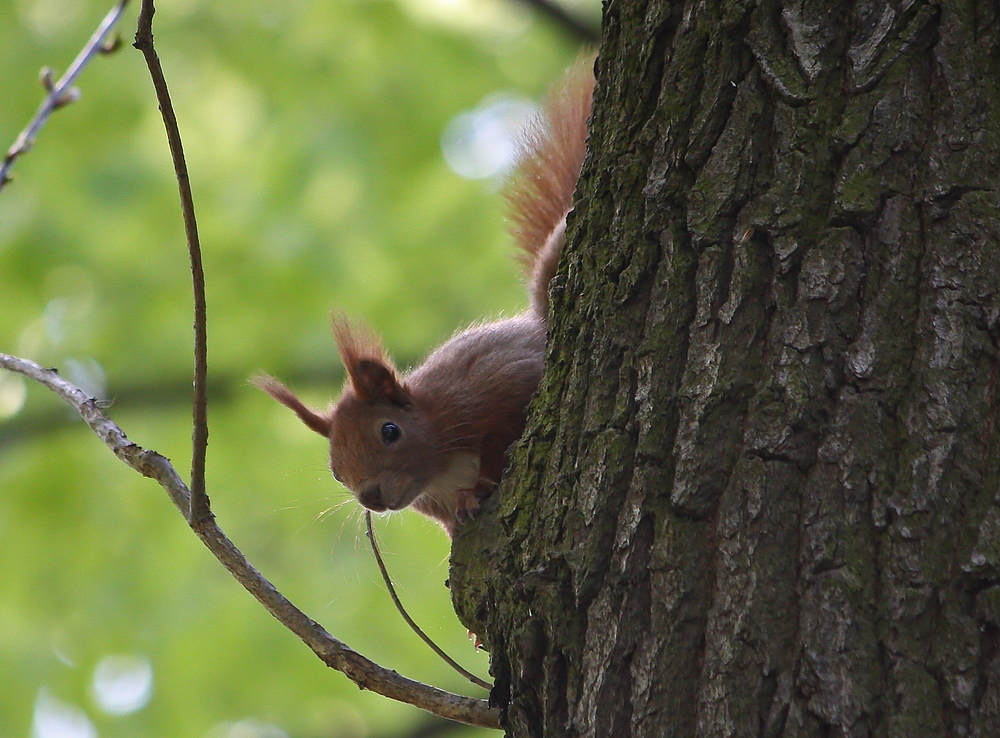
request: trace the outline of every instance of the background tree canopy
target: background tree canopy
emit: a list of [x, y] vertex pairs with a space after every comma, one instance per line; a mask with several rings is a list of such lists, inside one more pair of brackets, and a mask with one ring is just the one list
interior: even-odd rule
[[[392, 610], [363, 535], [358, 508], [326, 471], [324, 443], [245, 380], [259, 369], [275, 373], [318, 406], [335, 396], [342, 380], [329, 330], [329, 310], [342, 308], [376, 326], [402, 366], [414, 363], [431, 346], [473, 319], [519, 310], [526, 301], [510, 258], [498, 194], [496, 123], [517, 118], [578, 53], [575, 38], [512, 0], [313, 1], [178, 0], [159, 3], [153, 30], [180, 122], [196, 200], [208, 281], [210, 387], [209, 492], [222, 525], [253, 562], [292, 600], [348, 644], [390, 668], [450, 690], [479, 693], [430, 654]], [[409, 735], [434, 723], [423, 713], [364, 692], [322, 664], [251, 599], [196, 540], [159, 486], [122, 466], [54, 396], [3, 373], [0, 389], [0, 735], [58, 738], [203, 735], [224, 737]], [[80, 82], [84, 98], [54, 116], [0, 198], [0, 349], [55, 367], [89, 391], [114, 403], [109, 412], [133, 439], [186, 467], [190, 443], [191, 289], [175, 185], [158, 111], [142, 57], [130, 47], [137, 3], [119, 25], [126, 44], [116, 56], [94, 60]], [[45, 64], [63, 71], [112, 3], [17, 0], [0, 5], [0, 145], [7, 147], [34, 112], [43, 93], [34, 80]], [[474, 652], [454, 615], [446, 588], [448, 542], [442, 531], [413, 513], [378, 521], [384, 550], [404, 601], [429, 633], [461, 661], [485, 676], [488, 659]], [[596, 25], [597, 3], [588, 0], [570, 8]]]

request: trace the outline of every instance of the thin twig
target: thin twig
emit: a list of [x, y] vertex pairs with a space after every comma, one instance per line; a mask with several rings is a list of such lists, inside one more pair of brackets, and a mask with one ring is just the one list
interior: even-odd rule
[[72, 86], [78, 76], [94, 56], [112, 51], [117, 46], [105, 44], [106, 36], [121, 16], [129, 0], [120, 0], [107, 14], [95, 32], [67, 70], [59, 80], [53, 83], [51, 79], [51, 72], [47, 70], [43, 71], [42, 80], [48, 92], [35, 115], [10, 148], [0, 165], [0, 190], [11, 180], [9, 173], [17, 159], [31, 149], [39, 132], [54, 111], [78, 99], [78, 92]]
[[153, 0], [143, 0], [138, 18], [134, 46], [143, 53], [152, 79], [165, 128], [179, 190], [191, 266], [195, 313], [193, 429], [192, 434], [191, 506], [189, 519], [194, 522], [211, 515], [205, 480], [205, 466], [208, 438], [207, 409], [207, 325], [204, 272], [191, 188], [179, 130], [160, 62], [153, 45], [152, 20], [155, 11]]
[[443, 660], [455, 670], [474, 684], [488, 690], [492, 690], [493, 685], [481, 679], [467, 670], [455, 661], [428, 636], [422, 630], [410, 616], [403, 606], [396, 592], [386, 568], [378, 546], [373, 528], [370, 510], [365, 510], [365, 517], [367, 533], [375, 559], [391, 598], [400, 614], [415, 633]]
[[[499, 712], [484, 700], [453, 694], [406, 678], [369, 660], [332, 636], [295, 606], [252, 566], [216, 524], [213, 515], [190, 523], [192, 529], [222, 564], [277, 620], [294, 633], [327, 665], [343, 673], [361, 688], [416, 706], [441, 717], [480, 727], [499, 728]], [[168, 460], [154, 451], [145, 449], [128, 440], [124, 432], [99, 409], [97, 401], [63, 378], [54, 370], [46, 369], [31, 361], [0, 353], [0, 367], [16, 372], [47, 387], [72, 406], [108, 447], [125, 463], [140, 473], [157, 481], [167, 492], [178, 509], [188, 517], [191, 493]]]
[[538, 10], [575, 37], [586, 44], [596, 44], [600, 38], [600, 27], [593, 26], [574, 15], [555, 0], [520, 0], [521, 2]]

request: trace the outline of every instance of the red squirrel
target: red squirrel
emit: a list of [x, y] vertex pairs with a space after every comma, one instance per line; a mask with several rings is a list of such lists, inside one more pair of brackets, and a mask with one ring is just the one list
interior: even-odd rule
[[451, 537], [458, 523], [477, 512], [481, 501], [494, 491], [507, 465], [507, 450], [523, 431], [528, 403], [540, 382], [544, 356], [549, 283], [555, 271], [564, 240], [565, 223], [584, 156], [593, 87], [592, 56], [576, 64], [550, 94], [540, 114], [524, 130], [512, 185], [507, 193], [512, 233], [526, 271], [531, 307], [516, 317], [473, 325], [442, 344], [419, 366], [401, 375], [374, 334], [342, 318], [334, 319], [333, 332], [348, 379], [338, 402], [325, 413], [308, 408], [285, 386], [268, 375], [257, 379], [257, 385], [292, 410], [310, 428], [330, 440], [330, 467], [335, 478], [351, 490], [363, 507], [379, 512], [411, 506], [439, 522]]

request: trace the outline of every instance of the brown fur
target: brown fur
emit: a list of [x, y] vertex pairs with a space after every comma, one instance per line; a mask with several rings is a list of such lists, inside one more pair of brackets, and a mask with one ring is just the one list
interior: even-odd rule
[[330, 440], [330, 470], [367, 508], [377, 511], [401, 509], [409, 505], [440, 522], [451, 536], [458, 521], [478, 510], [479, 501], [495, 489], [507, 464], [506, 451], [523, 431], [527, 406], [540, 381], [543, 365], [549, 283], [559, 260], [567, 215], [585, 151], [587, 120], [593, 88], [592, 58], [577, 64], [547, 101], [541, 117], [526, 131], [514, 183], [507, 196], [512, 209], [513, 233], [527, 269], [531, 310], [513, 318], [475, 325], [451, 338], [413, 370], [401, 376], [375, 334], [342, 318], [334, 319], [333, 332], [349, 379], [337, 404], [325, 413], [309, 410], [289, 389], [271, 377], [258, 378], [257, 385], [297, 413], [306, 425]]

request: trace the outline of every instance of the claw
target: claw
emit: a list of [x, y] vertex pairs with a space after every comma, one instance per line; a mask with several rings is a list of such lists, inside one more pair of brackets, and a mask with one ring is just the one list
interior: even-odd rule
[[456, 520], [461, 523], [472, 519], [480, 511], [480, 498], [476, 493], [477, 488], [458, 490], [456, 494]]
[[467, 489], [461, 489], [456, 492], [456, 520], [461, 523], [474, 518], [479, 512], [481, 508], [481, 502], [490, 497], [499, 485], [487, 477], [480, 477], [475, 486]]

